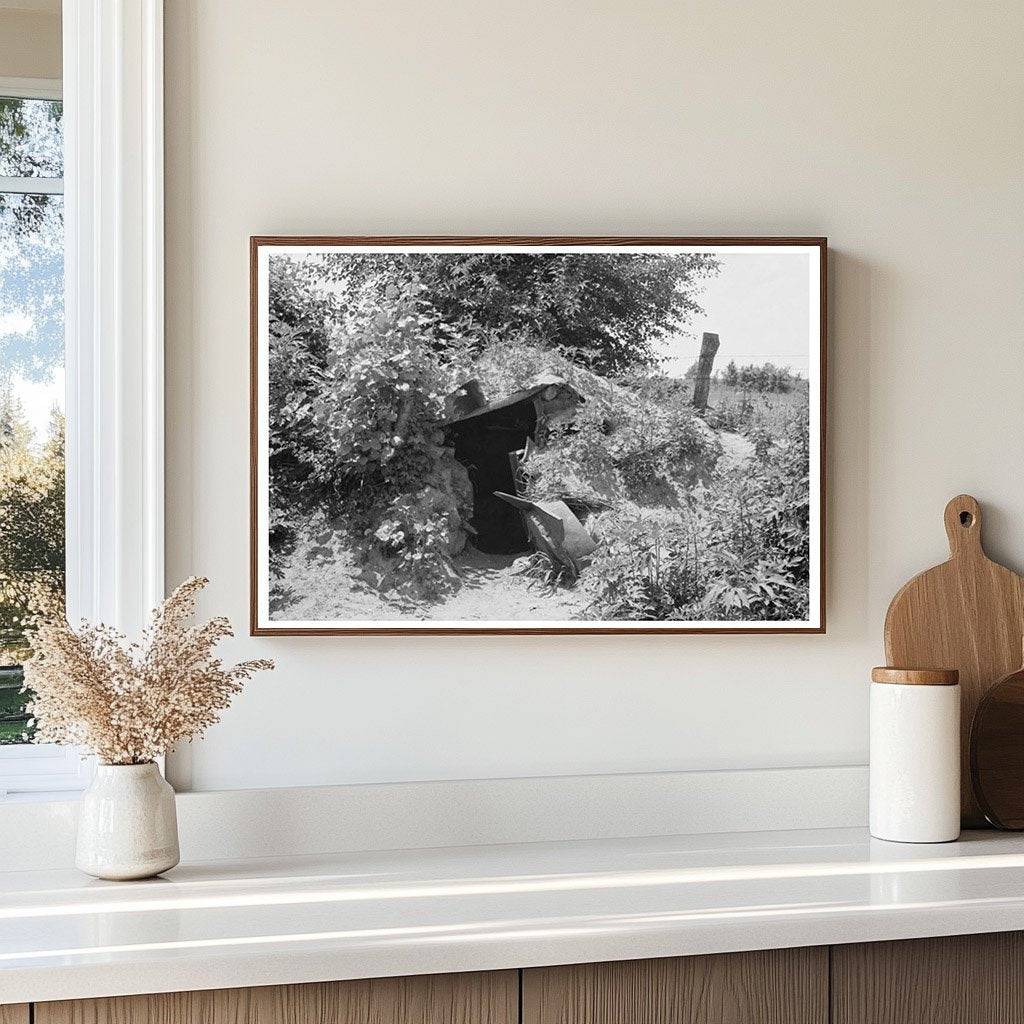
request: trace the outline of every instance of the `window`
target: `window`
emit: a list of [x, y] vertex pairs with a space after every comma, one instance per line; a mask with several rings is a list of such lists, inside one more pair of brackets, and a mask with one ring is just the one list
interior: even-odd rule
[[79, 784], [80, 771], [71, 767], [74, 754], [48, 746], [25, 748], [32, 735], [20, 665], [29, 652], [24, 629], [27, 617], [37, 612], [63, 609], [65, 581], [64, 351], [64, 255], [63, 112], [57, 83], [7, 83], [0, 80], [0, 793], [9, 788], [20, 789], [28, 776], [47, 789]]
[[28, 652], [24, 630], [26, 617], [47, 607], [63, 605], [65, 560], [64, 543], [63, 141], [61, 100], [4, 94], [0, 82], [0, 745], [28, 739], [31, 729], [24, 713], [19, 664]]
[[[8, 115], [6, 134], [0, 134], [0, 323], [20, 332], [0, 334], [0, 399], [10, 392], [7, 418], [24, 442], [22, 459], [27, 468], [48, 457], [38, 485], [30, 489], [33, 516], [27, 536], [0, 521], [0, 548], [6, 535], [31, 552], [17, 567], [58, 603], [63, 589], [69, 619], [87, 618], [137, 635], [147, 615], [163, 595], [163, 301], [162, 0], [117, 4], [62, 0], [63, 108], [60, 84], [0, 79], [0, 98]], [[8, 742], [0, 744], [0, 799], [27, 799], [83, 787], [92, 768], [76, 751], [23, 742], [27, 725], [17, 687], [19, 625], [14, 614], [0, 621], [0, 649], [16, 651], [2, 662], [7, 671], [0, 675], [0, 721]], [[51, 411], [66, 394], [65, 473], [57, 471], [61, 418], [51, 427]]]

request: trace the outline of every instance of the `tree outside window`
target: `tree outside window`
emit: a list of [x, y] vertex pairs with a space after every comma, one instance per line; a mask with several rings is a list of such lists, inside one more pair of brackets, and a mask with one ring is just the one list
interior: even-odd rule
[[20, 665], [29, 652], [24, 629], [34, 614], [63, 610], [65, 555], [63, 276], [63, 156], [62, 103], [54, 100], [0, 96], [0, 745], [30, 741], [32, 724], [26, 714]]

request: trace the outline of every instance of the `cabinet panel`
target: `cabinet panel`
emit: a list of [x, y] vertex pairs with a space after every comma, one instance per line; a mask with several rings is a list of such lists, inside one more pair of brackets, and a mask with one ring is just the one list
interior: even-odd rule
[[46, 1003], [36, 1004], [35, 1024], [516, 1024], [518, 1013], [518, 980], [516, 971], [493, 972], [219, 990]]
[[2, 1004], [0, 1007], [0, 1024], [28, 1024], [29, 1020], [29, 1009], [27, 1004]]
[[817, 947], [533, 969], [523, 971], [523, 1024], [745, 1024], [825, 1024], [828, 1018], [828, 953], [826, 947]]
[[832, 999], [834, 1024], [1024, 1024], [1024, 936], [1020, 933], [996, 933], [992, 934], [833, 946], [832, 952]]

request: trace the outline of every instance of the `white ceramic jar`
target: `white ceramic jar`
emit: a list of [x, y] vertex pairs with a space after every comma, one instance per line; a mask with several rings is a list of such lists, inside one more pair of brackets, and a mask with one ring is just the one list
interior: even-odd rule
[[870, 832], [874, 838], [907, 843], [935, 843], [956, 840], [960, 833], [960, 688], [956, 670], [875, 668], [872, 673], [870, 704]]
[[156, 764], [151, 762], [137, 765], [98, 765], [92, 783], [81, 798], [76, 857], [76, 865], [82, 871], [99, 878], [118, 880], [147, 878], [168, 870], [179, 862], [179, 851], [174, 790], [162, 776]]

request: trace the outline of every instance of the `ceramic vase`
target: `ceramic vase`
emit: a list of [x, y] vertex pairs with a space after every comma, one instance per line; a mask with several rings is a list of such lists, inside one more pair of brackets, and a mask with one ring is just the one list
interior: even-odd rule
[[81, 798], [76, 855], [76, 866], [84, 872], [100, 879], [127, 880], [152, 877], [175, 866], [180, 861], [174, 791], [162, 776], [156, 764], [151, 762], [137, 765], [98, 765], [92, 783]]

